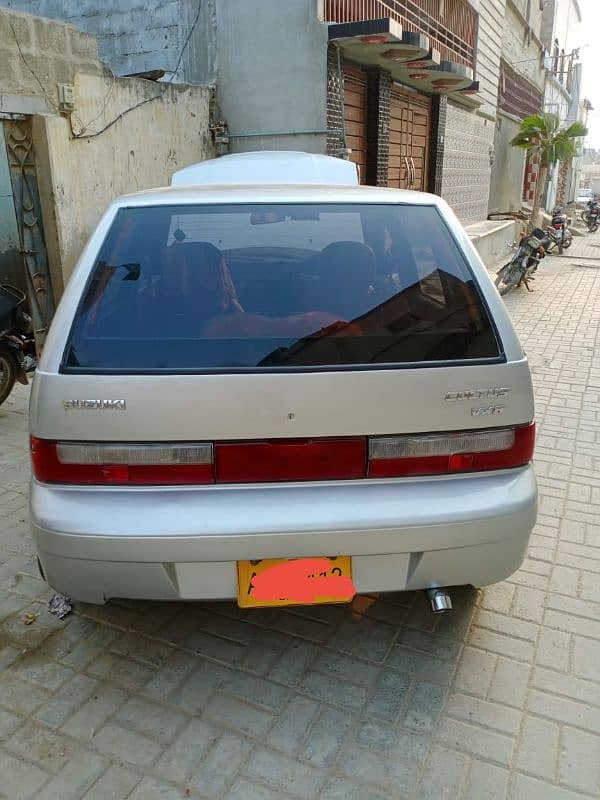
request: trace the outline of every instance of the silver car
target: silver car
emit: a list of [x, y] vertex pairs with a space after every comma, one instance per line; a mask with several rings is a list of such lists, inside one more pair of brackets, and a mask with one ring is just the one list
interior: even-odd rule
[[372, 187], [268, 184], [175, 187], [124, 197], [112, 203], [82, 254], [56, 314], [33, 386], [30, 421], [32, 461], [31, 518], [42, 573], [53, 588], [80, 601], [100, 604], [113, 597], [165, 600], [234, 599], [243, 607], [344, 601], [359, 593], [486, 585], [502, 580], [520, 567], [536, 517], [537, 487], [531, 463], [535, 436], [533, 394], [528, 364], [503, 303], [463, 228], [439, 196]]

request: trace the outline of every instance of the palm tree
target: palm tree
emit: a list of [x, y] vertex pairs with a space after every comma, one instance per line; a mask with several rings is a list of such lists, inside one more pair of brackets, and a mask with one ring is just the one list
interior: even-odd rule
[[535, 187], [532, 213], [529, 225], [529, 230], [537, 226], [543, 192], [550, 167], [557, 163], [566, 161], [576, 155], [576, 140], [587, 135], [587, 128], [580, 122], [575, 122], [565, 128], [560, 128], [560, 118], [554, 114], [542, 113], [527, 117], [521, 123], [519, 133], [511, 140], [511, 145], [525, 150], [531, 155], [537, 155], [540, 161], [539, 172]]

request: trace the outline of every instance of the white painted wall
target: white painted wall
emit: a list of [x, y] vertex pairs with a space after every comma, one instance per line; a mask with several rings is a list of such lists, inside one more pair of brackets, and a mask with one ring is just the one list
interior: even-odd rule
[[480, 94], [484, 101], [481, 112], [495, 118], [497, 99], [499, 74], [506, 0], [483, 0], [479, 5], [479, 28], [477, 54], [476, 76], [481, 85]]

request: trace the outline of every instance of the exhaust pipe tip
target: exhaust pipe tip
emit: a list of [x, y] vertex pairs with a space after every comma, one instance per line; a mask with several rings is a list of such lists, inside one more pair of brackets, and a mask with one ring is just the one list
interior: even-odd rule
[[443, 588], [437, 588], [433, 589], [429, 589], [425, 592], [429, 603], [431, 611], [435, 614], [445, 613], [451, 611], [453, 607], [451, 598], [447, 590]]

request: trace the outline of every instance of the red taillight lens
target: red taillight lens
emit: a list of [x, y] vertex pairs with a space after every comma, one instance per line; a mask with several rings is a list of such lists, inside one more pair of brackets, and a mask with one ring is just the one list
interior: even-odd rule
[[404, 436], [370, 440], [369, 465], [369, 478], [410, 476], [438, 475], [511, 468], [525, 465], [532, 460], [535, 441], [535, 423], [524, 427], [430, 435]]
[[100, 485], [167, 485], [208, 484], [214, 482], [212, 448], [211, 444], [177, 445], [114, 445], [99, 443], [64, 443], [42, 440], [31, 437], [32, 472], [35, 478], [43, 482], [54, 483]]
[[198, 485], [216, 483], [246, 483], [333, 480], [438, 475], [512, 468], [527, 464], [532, 460], [535, 440], [535, 424], [521, 427], [450, 433], [373, 438], [315, 439], [206, 444], [120, 444], [59, 442], [30, 438], [33, 476], [41, 482], [80, 485]]
[[350, 439], [323, 439], [288, 441], [225, 443], [216, 445], [216, 482], [231, 483], [282, 481], [330, 480], [358, 479], [365, 477], [367, 454], [366, 438]]

